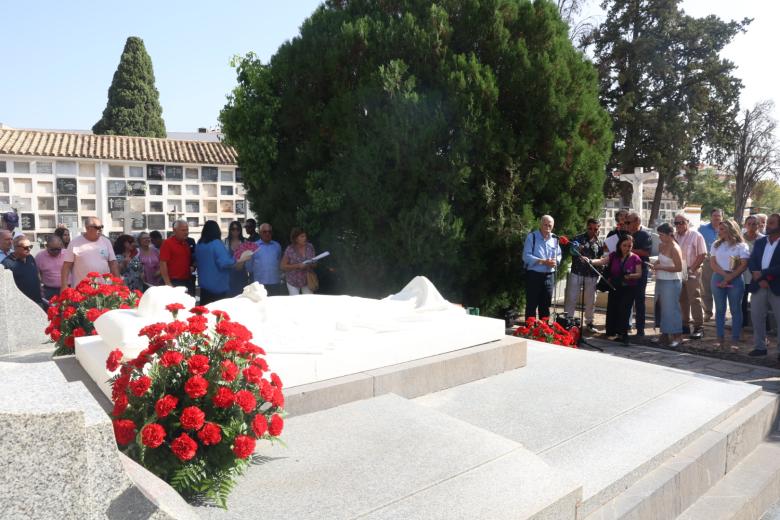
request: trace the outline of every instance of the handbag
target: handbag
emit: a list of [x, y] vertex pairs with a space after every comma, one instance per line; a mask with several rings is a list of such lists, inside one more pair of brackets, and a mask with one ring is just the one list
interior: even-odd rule
[[319, 282], [318, 277], [314, 271], [309, 270], [307, 273], [307, 286], [312, 292], [316, 292], [319, 287]]

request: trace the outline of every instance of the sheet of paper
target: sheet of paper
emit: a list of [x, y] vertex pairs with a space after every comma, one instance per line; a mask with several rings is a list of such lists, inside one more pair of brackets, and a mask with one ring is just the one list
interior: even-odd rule
[[326, 251], [316, 256], [311, 259], [306, 260], [302, 263], [306, 264], [310, 264], [315, 262], [330, 255], [329, 251]]
[[619, 240], [619, 234], [617, 233], [611, 236], [607, 237], [605, 241], [605, 244], [607, 248], [610, 253], [615, 252], [616, 247]]

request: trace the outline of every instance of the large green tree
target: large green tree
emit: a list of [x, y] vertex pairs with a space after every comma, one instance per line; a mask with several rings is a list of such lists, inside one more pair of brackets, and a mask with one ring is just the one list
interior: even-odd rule
[[624, 171], [633, 171], [634, 167], [656, 168], [660, 175], [652, 205], [651, 220], [657, 217], [664, 188], [680, 194], [680, 172], [690, 165], [699, 163], [707, 153], [714, 159], [723, 158], [734, 131], [739, 109], [738, 101], [742, 83], [732, 75], [735, 68], [733, 63], [720, 57], [720, 52], [739, 32], [744, 30], [750, 20], [725, 22], [714, 16], [699, 18], [688, 16], [679, 6], [681, 0], [603, 0], [602, 7], [607, 13], [605, 20], [591, 35], [595, 60], [600, 72], [602, 102], [612, 116], [615, 139], [610, 167]]
[[101, 119], [92, 127], [93, 133], [165, 138], [166, 134], [158, 92], [155, 86], [155, 79], [151, 59], [146, 50], [142, 39], [135, 37], [128, 37], [119, 64], [108, 91], [108, 101]]
[[557, 230], [572, 231], [581, 228], [587, 216], [597, 216], [601, 208], [605, 165], [611, 145], [610, 121], [598, 102], [598, 83], [594, 67], [569, 43], [567, 26], [560, 18], [555, 5], [547, 1], [501, 0], [328, 0], [302, 26], [300, 36], [283, 45], [266, 65], [251, 55], [237, 60], [238, 83], [220, 117], [227, 141], [236, 147], [253, 209], [280, 230], [303, 224], [321, 248], [334, 253], [327, 262], [336, 274], [332, 290], [376, 296], [397, 290], [416, 274], [426, 275], [452, 300], [480, 306], [492, 312], [517, 303], [521, 290], [521, 253], [524, 236], [545, 212], [556, 216]]

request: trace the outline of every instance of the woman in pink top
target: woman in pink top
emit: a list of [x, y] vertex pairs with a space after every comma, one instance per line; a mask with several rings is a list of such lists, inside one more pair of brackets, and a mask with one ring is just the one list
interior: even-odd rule
[[140, 246], [139, 253], [139, 258], [143, 268], [143, 273], [144, 289], [150, 286], [157, 286], [163, 283], [160, 273], [160, 261], [159, 250], [151, 246], [151, 238], [148, 232], [141, 232], [138, 237], [138, 241]]
[[605, 258], [591, 261], [583, 257], [587, 261], [595, 265], [607, 266], [606, 276], [614, 288], [609, 290], [606, 323], [606, 336], [616, 336], [615, 340], [622, 341], [624, 345], [629, 345], [628, 334], [630, 314], [637, 290], [638, 281], [642, 275], [642, 261], [639, 256], [631, 252], [633, 247], [633, 239], [631, 235], [626, 233], [621, 235], [615, 251]]

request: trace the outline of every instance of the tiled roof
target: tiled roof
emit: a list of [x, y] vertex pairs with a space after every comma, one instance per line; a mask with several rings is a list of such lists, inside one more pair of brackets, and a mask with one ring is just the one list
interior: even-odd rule
[[110, 135], [100, 135], [54, 131], [21, 130], [15, 129], [0, 129], [0, 154], [14, 155], [127, 161], [224, 165], [237, 165], [237, 156], [235, 150], [231, 147], [222, 143]]

